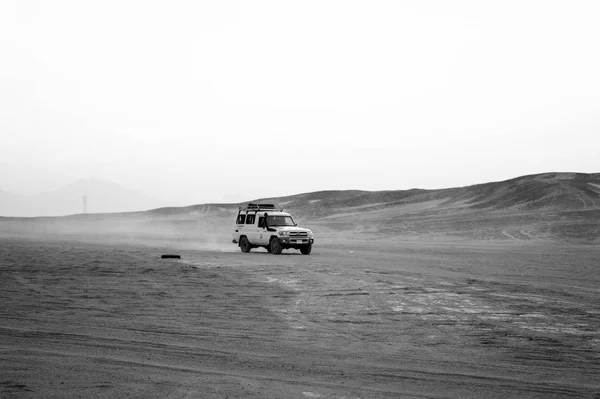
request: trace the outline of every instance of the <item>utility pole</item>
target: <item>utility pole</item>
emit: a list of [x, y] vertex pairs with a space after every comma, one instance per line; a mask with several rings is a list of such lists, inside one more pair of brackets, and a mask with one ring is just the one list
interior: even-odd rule
[[83, 213], [86, 214], [87, 212], [87, 196], [85, 193], [83, 196]]

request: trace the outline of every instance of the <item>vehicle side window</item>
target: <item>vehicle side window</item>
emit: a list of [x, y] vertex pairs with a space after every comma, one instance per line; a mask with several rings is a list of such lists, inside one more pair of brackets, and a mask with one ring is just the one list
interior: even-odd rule
[[260, 228], [264, 227], [264, 216], [260, 216], [262, 217], [259, 217], [258, 226]]
[[255, 220], [255, 215], [253, 214], [248, 214], [246, 218], [246, 224], [254, 224]]
[[236, 223], [239, 224], [244, 224], [245, 222], [246, 215], [244, 214], [239, 214], [237, 217]]

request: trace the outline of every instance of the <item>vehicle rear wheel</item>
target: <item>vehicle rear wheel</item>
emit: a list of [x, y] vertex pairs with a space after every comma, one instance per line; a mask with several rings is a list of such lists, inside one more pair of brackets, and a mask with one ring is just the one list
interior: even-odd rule
[[270, 252], [274, 254], [281, 254], [281, 253], [283, 249], [277, 237], [273, 237], [270, 241]]
[[245, 236], [240, 239], [240, 247], [242, 252], [246, 253], [250, 252], [251, 248], [251, 246], [247, 238]]
[[308, 244], [308, 245], [300, 247], [300, 251], [303, 255], [307, 255], [311, 253], [312, 245], [313, 244]]

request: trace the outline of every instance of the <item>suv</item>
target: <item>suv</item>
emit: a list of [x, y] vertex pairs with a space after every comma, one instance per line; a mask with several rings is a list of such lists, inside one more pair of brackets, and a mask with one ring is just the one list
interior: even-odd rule
[[283, 212], [283, 208], [276, 208], [274, 204], [250, 204], [245, 208], [240, 207], [237, 215], [232, 242], [238, 245], [244, 253], [250, 252], [252, 248], [262, 247], [266, 249], [269, 253], [280, 254], [283, 249], [299, 249], [302, 254], [306, 255], [310, 254], [314, 240], [312, 231], [308, 229], [298, 227], [289, 213]]

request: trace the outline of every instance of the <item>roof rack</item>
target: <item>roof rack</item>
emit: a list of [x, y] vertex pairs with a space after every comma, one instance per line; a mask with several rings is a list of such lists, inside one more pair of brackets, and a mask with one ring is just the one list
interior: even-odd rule
[[241, 207], [239, 207], [239, 211], [261, 211], [265, 210], [278, 211], [282, 212], [284, 208], [280, 207], [278, 208], [273, 204], [259, 204], [249, 203], [245, 208]]

